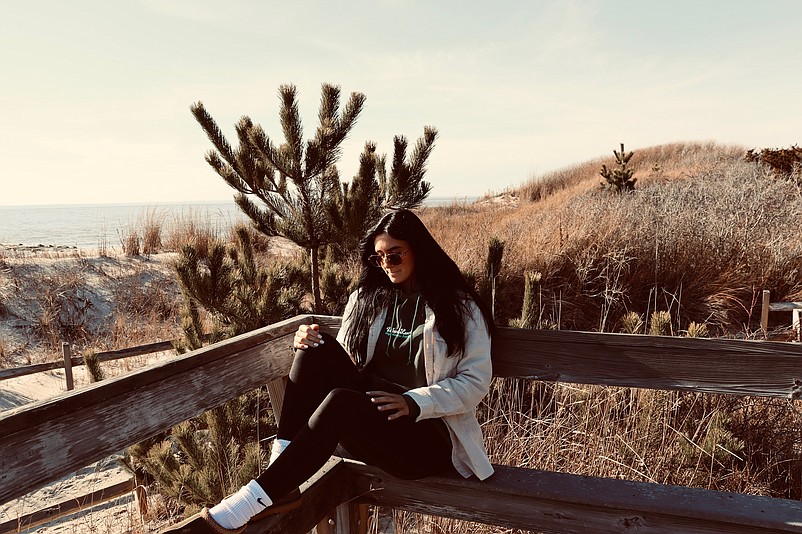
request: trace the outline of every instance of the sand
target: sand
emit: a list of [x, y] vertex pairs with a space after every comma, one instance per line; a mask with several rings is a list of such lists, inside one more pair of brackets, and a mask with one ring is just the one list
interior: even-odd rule
[[[0, 250], [0, 344], [3, 367], [16, 367], [53, 359], [40, 354], [35, 339], [30, 333], [31, 326], [40, 320], [42, 292], [47, 290], [42, 281], [70, 278], [78, 271], [89, 289], [82, 289], [81, 297], [89, 303], [86, 328], [91, 329], [109, 328], [104, 322], [110, 315], [115, 282], [136, 272], [144, 279], [159, 282], [172, 276], [169, 263], [175, 255], [157, 255], [146, 258], [101, 257], [66, 249], [4, 249]], [[25, 516], [86, 495], [105, 487], [131, 480], [132, 475], [118, 464], [122, 451], [68, 475], [25, 496], [0, 505], [0, 524], [18, 520]], [[116, 499], [43, 524], [11, 531], [51, 534], [113, 534], [155, 532], [156, 526], [143, 526], [131, 493]], [[60, 395], [67, 391], [64, 369], [58, 369], [0, 381], [0, 412]], [[173, 355], [168, 352], [141, 356], [101, 364], [107, 377], [116, 376]], [[85, 366], [75, 366], [72, 371], [76, 390], [86, 386], [90, 383]]]
[[[122, 450], [115, 454], [68, 475], [25, 496], [0, 505], [0, 524], [18, 520], [26, 515], [44, 510], [72, 499], [77, 499], [103, 488], [131, 480], [131, 474], [117, 463], [122, 456]], [[133, 494], [129, 493], [116, 499], [83, 509], [50, 522], [18, 531], [45, 534], [127, 534], [156, 532], [154, 524], [144, 525], [139, 516], [138, 507], [133, 498]], [[64, 369], [38, 373], [22, 377], [0, 381], [0, 412], [31, 402], [48, 399], [67, 391]], [[84, 366], [73, 367], [75, 390], [85, 386], [90, 383]], [[118, 362], [104, 362], [104, 370], [111, 375], [118, 375], [128, 371], [127, 366]], [[172, 356], [168, 353], [157, 353], [148, 357], [136, 357], [138, 366], [147, 365]]]
[[[76, 284], [70, 285], [69, 281], [80, 280], [79, 300], [84, 302], [83, 326], [92, 333], [111, 328], [109, 321], [116, 297], [121, 294], [130, 295], [135, 286], [123, 286], [121, 292], [119, 284], [158, 284], [160, 288], [176, 282], [171, 263], [177, 256], [172, 252], [132, 258], [118, 255], [99, 256], [95, 251], [78, 250], [68, 247], [30, 247], [4, 246], [0, 244], [0, 368], [23, 366], [53, 360], [57, 355], [43, 356], [31, 331], [41, 320], [43, 295], [47, 292], [72, 291]], [[131, 479], [131, 474], [117, 464], [120, 452], [68, 475], [25, 496], [0, 505], [0, 524], [17, 520], [21, 517], [88, 494], [99, 489]], [[132, 494], [37, 526], [17, 531], [45, 534], [135, 534], [159, 531], [156, 521], [146, 525], [142, 523]], [[64, 369], [60, 369], [0, 381], [0, 412], [53, 397], [67, 392]], [[172, 356], [171, 351], [146, 356], [139, 356], [101, 364], [107, 377], [116, 376]], [[273, 239], [271, 252], [281, 256], [297, 254], [299, 248], [285, 239]], [[89, 382], [84, 366], [73, 367], [75, 389], [85, 387]], [[175, 299], [179, 294], [179, 288], [175, 285]]]

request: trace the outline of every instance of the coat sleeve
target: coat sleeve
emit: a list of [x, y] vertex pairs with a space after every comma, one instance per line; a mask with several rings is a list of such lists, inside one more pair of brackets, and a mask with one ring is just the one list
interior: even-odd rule
[[348, 325], [351, 319], [351, 316], [356, 304], [357, 298], [357, 291], [353, 291], [350, 295], [342, 315], [342, 319], [341, 326], [336, 337], [339, 344], [345, 347], [345, 336]]
[[[469, 301], [470, 314], [466, 317], [466, 338], [465, 351], [462, 356], [446, 357], [444, 349], [437, 352], [442, 354], [441, 358], [446, 358], [445, 362], [436, 362], [436, 364], [448, 366], [453, 357], [456, 361], [456, 365], [445, 377], [425, 387], [417, 388], [404, 392], [420, 406], [420, 414], [416, 420], [435, 418], [464, 413], [472, 413], [488, 392], [492, 378], [491, 343], [488, 328], [478, 307], [473, 301]], [[435, 339], [426, 341], [432, 343], [444, 343], [443, 339], [437, 340], [435, 334]]]

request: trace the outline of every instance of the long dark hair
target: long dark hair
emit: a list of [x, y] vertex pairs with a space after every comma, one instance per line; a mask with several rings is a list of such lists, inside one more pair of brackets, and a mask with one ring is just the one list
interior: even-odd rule
[[424, 300], [435, 314], [435, 327], [446, 342], [449, 356], [461, 355], [465, 348], [465, 316], [469, 313], [466, 300], [473, 300], [482, 312], [488, 329], [492, 334], [493, 322], [486, 306], [478, 296], [474, 288], [469, 285], [455, 263], [439, 245], [419, 218], [412, 212], [406, 209], [398, 209], [388, 213], [366, 234], [360, 243], [360, 258], [362, 266], [357, 288], [358, 296], [345, 337], [346, 348], [361, 366], [366, 361], [368, 331], [381, 310], [391, 305], [396, 287], [381, 268], [377, 268], [369, 262], [368, 258], [375, 253], [375, 238], [385, 232], [393, 238], [409, 242], [415, 258], [414, 278]]

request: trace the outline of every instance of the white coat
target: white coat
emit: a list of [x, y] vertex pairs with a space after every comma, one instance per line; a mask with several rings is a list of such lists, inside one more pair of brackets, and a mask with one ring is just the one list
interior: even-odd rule
[[[427, 386], [413, 389], [406, 392], [420, 407], [420, 414], [416, 421], [429, 418], [442, 418], [449, 431], [452, 444], [452, 462], [457, 471], [466, 478], [474, 475], [482, 481], [494, 472], [484, 447], [482, 432], [475, 415], [475, 409], [488, 392], [492, 377], [491, 349], [490, 338], [482, 313], [473, 301], [469, 299], [468, 306], [470, 313], [466, 319], [465, 329], [466, 335], [464, 354], [447, 358], [447, 345], [435, 327], [435, 317], [432, 310], [426, 305], [423, 341]], [[386, 308], [378, 316], [370, 328], [367, 347], [367, 364], [373, 355], [386, 314]], [[357, 291], [350, 295], [343, 316], [342, 325], [337, 337], [338, 342], [345, 347], [344, 337], [357, 297]]]

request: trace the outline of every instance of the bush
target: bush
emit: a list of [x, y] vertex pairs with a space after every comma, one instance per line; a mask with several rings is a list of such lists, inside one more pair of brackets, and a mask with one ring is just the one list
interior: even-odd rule
[[789, 148], [773, 149], [765, 148], [758, 151], [755, 149], [750, 149], [745, 156], [745, 160], [749, 162], [758, 162], [767, 165], [778, 175], [790, 177], [799, 177], [802, 170], [802, 148], [794, 145]]
[[257, 390], [204, 413], [200, 417], [177, 425], [167, 434], [144, 442], [127, 450], [123, 463], [128, 469], [149, 481], [156, 481], [161, 494], [186, 507], [185, 513], [192, 514], [202, 506], [216, 504], [257, 476], [266, 465], [266, 455], [260, 444], [262, 438], [275, 434], [276, 426], [272, 411], [265, 409], [268, 405], [263, 393]]

